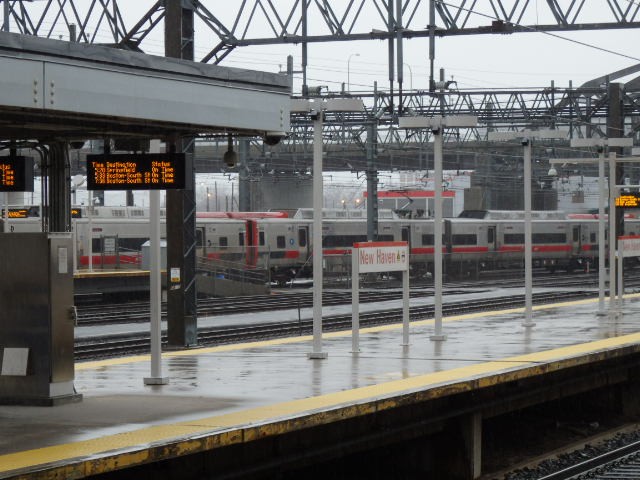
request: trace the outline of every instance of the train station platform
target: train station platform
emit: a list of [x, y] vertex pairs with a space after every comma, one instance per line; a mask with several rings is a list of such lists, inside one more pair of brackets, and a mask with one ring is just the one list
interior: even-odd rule
[[130, 269], [120, 269], [110, 270], [96, 269], [91, 271], [87, 270], [80, 270], [74, 273], [73, 279], [74, 289], [74, 297], [76, 305], [108, 300], [121, 301], [126, 298], [131, 298], [137, 296], [144, 298], [148, 298], [149, 293], [149, 281], [150, 275], [148, 270]]
[[[627, 295], [617, 315], [596, 316], [598, 298], [533, 307], [535, 327], [522, 327], [523, 309], [476, 313], [447, 318], [443, 322], [446, 341], [432, 342], [433, 320], [411, 322], [410, 346], [402, 346], [401, 325], [362, 329], [359, 353], [352, 353], [350, 332], [324, 333], [323, 342], [328, 359], [308, 360], [312, 339], [306, 336], [243, 344], [163, 353], [163, 374], [171, 379], [166, 386], [145, 386], [142, 380], [151, 373], [148, 355], [76, 364], [75, 389], [83, 395], [83, 402], [53, 407], [0, 406], [0, 478], [33, 479], [98, 478], [199, 478], [217, 472], [216, 478], [270, 478], [277, 471], [281, 478], [297, 478], [283, 474], [344, 455], [352, 455], [375, 449], [377, 457], [391, 452], [399, 470], [409, 459], [405, 451], [390, 448], [396, 442], [436, 435], [436, 444], [427, 455], [424, 441], [420, 462], [426, 471], [439, 472], [434, 465], [459, 455], [465, 458], [460, 471], [436, 478], [476, 478], [482, 473], [482, 429], [485, 419], [518, 408], [594, 389], [621, 386], [621, 393], [632, 392], [628, 404], [634, 403], [640, 362], [640, 294]], [[375, 457], [362, 457], [373, 463]]]

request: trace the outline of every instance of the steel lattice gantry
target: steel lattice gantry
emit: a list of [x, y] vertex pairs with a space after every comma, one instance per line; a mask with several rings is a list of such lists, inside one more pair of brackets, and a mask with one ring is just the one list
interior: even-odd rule
[[[534, 4], [526, 0], [491, 0], [487, 2], [468, 2], [461, 0], [351, 0], [347, 2], [246, 0], [228, 3], [220, 10], [213, 1], [182, 0], [182, 8], [191, 13], [198, 24], [198, 43], [208, 52], [198, 61], [220, 63], [236, 49], [260, 45], [300, 44], [302, 57], [303, 94], [309, 94], [306, 82], [307, 48], [308, 43], [362, 40], [387, 40], [389, 44], [389, 78], [397, 77], [397, 84], [390, 80], [388, 88], [369, 93], [368, 110], [360, 115], [330, 117], [325, 125], [325, 141], [364, 152], [367, 125], [377, 122], [377, 143], [381, 150], [392, 152], [399, 148], [422, 149], [419, 143], [428, 139], [403, 136], [394, 126], [397, 122], [397, 113], [423, 115], [473, 113], [492, 128], [517, 128], [534, 125], [568, 125], [575, 135], [598, 135], [606, 122], [608, 100], [606, 87], [597, 82], [573, 89], [546, 88], [541, 90], [451, 91], [402, 91], [402, 68], [395, 72], [394, 52], [401, 56], [401, 44], [407, 38], [430, 37], [435, 44], [435, 38], [443, 36], [636, 28], [640, 27], [640, 5], [624, 0], [558, 2], [551, 0]], [[68, 36], [80, 42], [107, 43], [120, 48], [147, 51], [154, 45], [147, 45], [155, 30], [164, 29], [167, 10], [166, 1], [147, 1], [147, 10], [133, 16], [129, 2], [113, 0], [91, 0], [43, 1], [9, 0], [4, 3], [4, 28], [20, 33], [48, 37]], [[292, 118], [292, 135], [286, 145], [276, 149], [276, 155], [297, 151], [304, 156], [310, 125], [304, 118]], [[625, 85], [626, 134], [633, 134], [637, 128], [638, 91], [640, 81]], [[407, 168], [400, 153], [392, 158], [383, 154], [378, 159], [380, 166]], [[485, 131], [472, 130], [455, 133], [461, 142], [486, 138]], [[577, 130], [591, 124], [592, 131]], [[547, 23], [539, 25], [538, 18], [548, 19]], [[597, 10], [598, 22], [592, 21]], [[639, 71], [632, 67], [626, 73]], [[435, 52], [429, 51], [432, 62]]]
[[[598, 2], [591, 0], [531, 2], [527, 0], [488, 0], [484, 2], [470, 2], [463, 0], [356, 0], [335, 3], [325, 0], [283, 1], [248, 0], [224, 3], [224, 16], [215, 10], [216, 2], [212, 0], [184, 0], [182, 6], [188, 6], [216, 38], [201, 61], [219, 63], [236, 48], [255, 45], [292, 44], [375, 39], [376, 40], [438, 36], [554, 31], [636, 28], [640, 26], [640, 4], [626, 0], [609, 0]], [[104, 35], [110, 34], [112, 44], [122, 48], [145, 50], [144, 41], [155, 28], [160, 28], [166, 12], [164, 0], [157, 0], [140, 18], [131, 18], [130, 0], [77, 0], [55, 1], [10, 0], [4, 4], [9, 15], [10, 27], [19, 33], [47, 37], [56, 37], [62, 33], [67, 34], [72, 26], [78, 41], [91, 43], [104, 42]], [[597, 23], [590, 20], [596, 7], [602, 16]], [[537, 18], [553, 18], [551, 23], [537, 24]]]

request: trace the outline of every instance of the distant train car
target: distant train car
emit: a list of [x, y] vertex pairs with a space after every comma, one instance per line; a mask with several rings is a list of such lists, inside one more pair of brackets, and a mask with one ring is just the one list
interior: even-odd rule
[[[199, 212], [196, 216], [196, 233], [197, 255], [202, 261], [239, 263], [248, 268], [270, 269], [273, 280], [283, 283], [297, 275], [310, 275], [312, 270], [313, 209], [302, 208], [292, 217], [283, 212]], [[443, 257], [447, 275], [467, 275], [484, 268], [500, 268], [522, 265], [524, 258], [524, 213], [520, 211], [466, 211], [458, 218], [443, 219]], [[90, 264], [104, 266], [140, 265], [142, 246], [150, 236], [148, 209], [133, 207], [74, 208], [73, 225], [77, 263], [81, 267]], [[598, 215], [532, 212], [532, 256], [534, 264], [552, 271], [582, 269], [598, 263]], [[366, 210], [326, 209], [323, 213], [322, 249], [326, 273], [350, 272], [352, 244], [367, 240]], [[434, 221], [426, 218], [401, 218], [390, 210], [379, 210], [377, 241], [406, 241], [409, 245], [411, 270], [415, 276], [433, 271], [434, 245]], [[36, 207], [16, 208], [7, 226], [0, 219], [0, 231], [15, 232], [37, 231], [41, 230], [41, 219]], [[640, 234], [640, 220], [628, 215], [625, 219], [625, 235]], [[165, 236], [165, 210], [161, 209], [161, 236]], [[634, 266], [638, 260], [632, 259], [627, 262]]]

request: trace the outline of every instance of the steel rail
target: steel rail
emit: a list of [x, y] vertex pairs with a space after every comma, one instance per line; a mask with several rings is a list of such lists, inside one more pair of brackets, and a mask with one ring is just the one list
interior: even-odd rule
[[640, 442], [635, 442], [626, 446], [605, 453], [601, 455], [543, 477], [539, 477], [539, 480], [565, 480], [581, 478], [598, 479], [603, 479], [624, 478], [629, 479], [640, 478]]

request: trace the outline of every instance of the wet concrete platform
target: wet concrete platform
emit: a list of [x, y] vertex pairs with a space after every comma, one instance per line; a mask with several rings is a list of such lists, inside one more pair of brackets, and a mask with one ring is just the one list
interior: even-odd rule
[[446, 318], [443, 323], [447, 341], [435, 342], [428, 339], [434, 329], [432, 320], [411, 322], [410, 346], [402, 346], [401, 325], [362, 329], [360, 337], [361, 352], [352, 354], [350, 331], [324, 334], [323, 350], [329, 354], [326, 360], [308, 360], [312, 339], [306, 336], [237, 345], [163, 353], [163, 374], [171, 380], [166, 386], [146, 386], [142, 380], [151, 373], [148, 355], [76, 364], [75, 389], [84, 396], [81, 403], [50, 407], [0, 406], [0, 478], [76, 478], [157, 460], [163, 455], [179, 455], [253, 439], [332, 420], [333, 416], [358, 415], [373, 409], [394, 408], [394, 398], [428, 394], [436, 397], [457, 390], [476, 389], [606, 357], [640, 351], [640, 294], [628, 295], [616, 315], [597, 316], [597, 299], [534, 307], [535, 327], [522, 327], [523, 309], [488, 312]]

